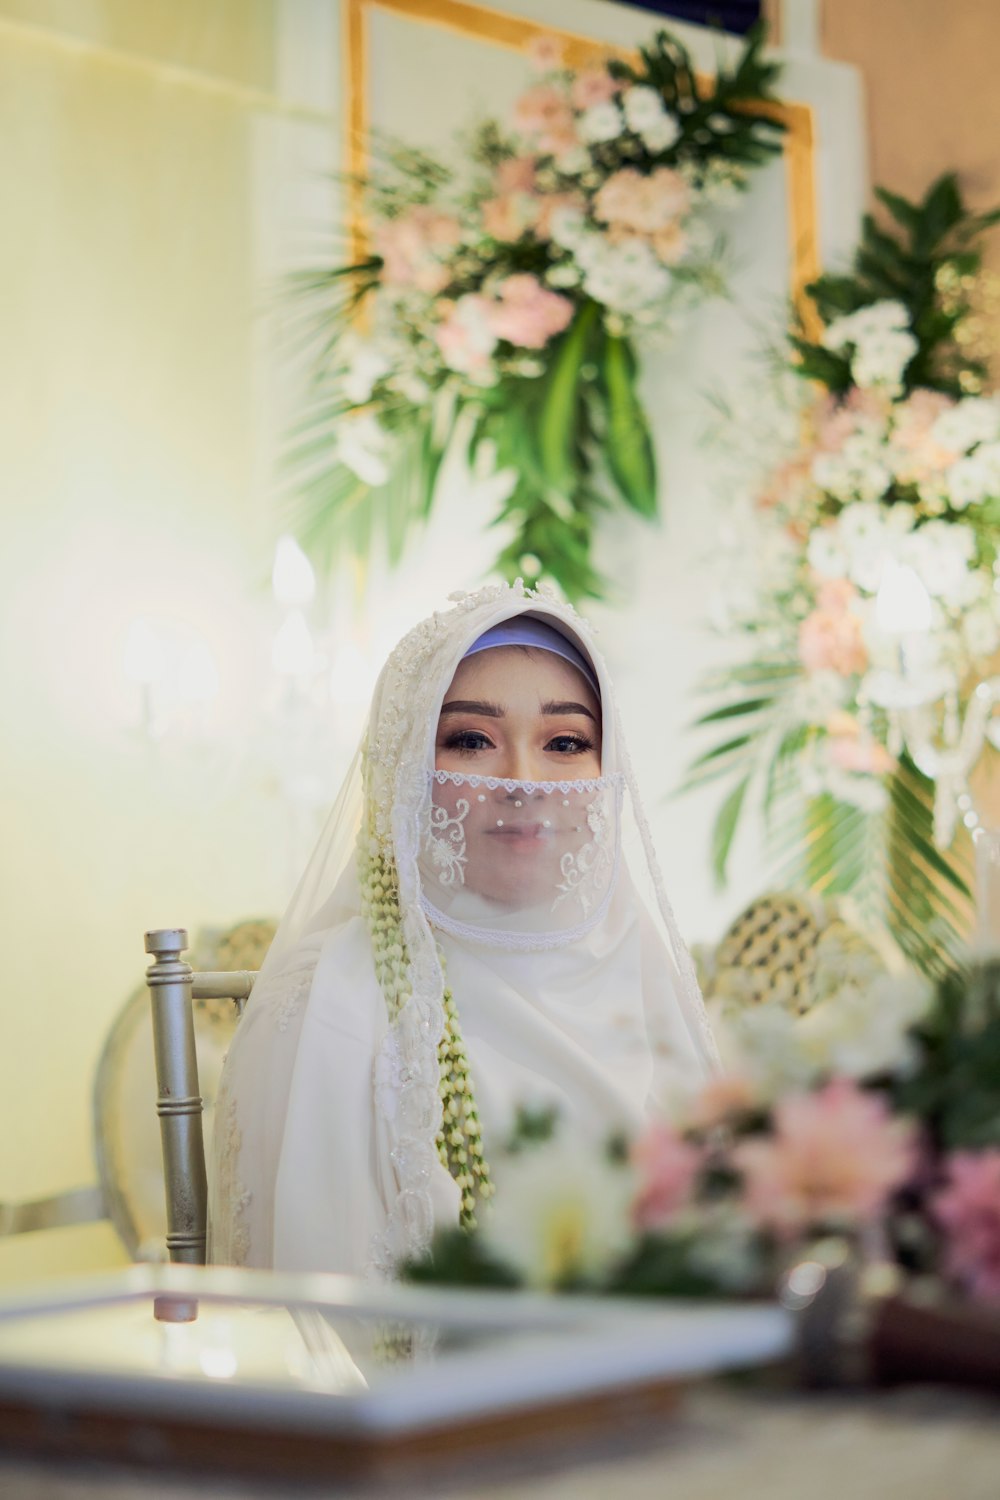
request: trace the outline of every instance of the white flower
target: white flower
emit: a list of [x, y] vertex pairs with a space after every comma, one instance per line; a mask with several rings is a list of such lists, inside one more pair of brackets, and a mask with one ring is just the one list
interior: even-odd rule
[[591, 234], [577, 248], [577, 259], [584, 273], [584, 289], [595, 300], [615, 311], [633, 313], [666, 295], [672, 282], [671, 274], [660, 262], [651, 247], [643, 241], [635, 240], [612, 244], [599, 234]]
[[818, 486], [840, 500], [874, 501], [884, 495], [892, 482], [892, 474], [883, 451], [871, 435], [857, 431], [847, 439], [839, 451], [818, 454], [811, 467], [812, 477]]
[[389, 446], [389, 436], [372, 413], [366, 414], [342, 421], [335, 442], [335, 458], [365, 483], [375, 488], [385, 483], [389, 476], [389, 467], [384, 456]]
[[558, 288], [570, 287], [579, 284], [580, 278], [579, 268], [571, 262], [562, 262], [551, 266], [545, 276], [545, 280], [550, 286]]
[[550, 219], [550, 237], [553, 243], [561, 248], [573, 251], [582, 243], [587, 234], [586, 220], [579, 210], [567, 207], [561, 207], [554, 210]]
[[964, 510], [970, 505], [979, 503], [990, 494], [990, 472], [988, 466], [981, 463], [980, 449], [973, 454], [958, 460], [946, 474], [945, 487], [948, 500], [953, 509]]
[[848, 556], [841, 539], [838, 526], [820, 526], [813, 530], [809, 537], [807, 548], [807, 559], [810, 566], [824, 577], [835, 578], [844, 577], [848, 569]]
[[518, 1152], [497, 1170], [497, 1195], [481, 1220], [481, 1235], [487, 1252], [520, 1275], [531, 1286], [549, 1288], [576, 1278], [600, 1279], [628, 1252], [634, 1240], [629, 1211], [636, 1186], [630, 1168], [610, 1162], [598, 1144], [557, 1140]]
[[667, 150], [677, 142], [681, 133], [680, 126], [673, 116], [664, 113], [658, 120], [650, 124], [640, 131], [641, 138], [647, 150], [653, 155], [657, 155]]
[[393, 363], [384, 349], [371, 339], [363, 339], [354, 334], [348, 334], [340, 341], [340, 354], [345, 364], [341, 376], [341, 385], [347, 399], [352, 405], [361, 406], [369, 400], [376, 383], [392, 369]]
[[632, 86], [623, 93], [621, 101], [626, 121], [630, 130], [640, 135], [660, 122], [665, 114], [663, 100], [658, 91], [648, 86]]
[[797, 1040], [818, 1071], [861, 1079], [887, 1072], [905, 1072], [913, 1062], [914, 1050], [908, 1031], [926, 1011], [933, 993], [927, 979], [912, 973], [902, 977], [882, 974], [863, 983], [849, 982], [812, 1008], [796, 1024]]
[[605, 143], [616, 139], [621, 135], [624, 125], [622, 113], [614, 103], [608, 102], [592, 106], [580, 116], [578, 124], [579, 132], [583, 140], [592, 144]]
[[565, 175], [578, 176], [589, 168], [591, 161], [589, 153], [582, 146], [575, 146], [556, 158], [555, 163], [558, 170]]
[[989, 606], [980, 604], [973, 607], [964, 616], [962, 622], [962, 632], [966, 647], [973, 657], [986, 657], [992, 655], [1000, 645], [1000, 622]]
[[844, 707], [850, 694], [850, 680], [830, 669], [806, 674], [797, 685], [792, 694], [790, 707], [796, 719], [808, 724], [823, 724], [838, 710]]
[[992, 444], [1000, 440], [1000, 397], [970, 397], [962, 400], [938, 417], [931, 429], [931, 440], [946, 449], [959, 453], [966, 452], [978, 443]]
[[895, 393], [902, 389], [902, 374], [919, 348], [917, 340], [907, 331], [892, 331], [862, 340], [857, 346], [852, 361], [852, 372], [859, 387], [866, 388], [883, 385]]
[[939, 599], [947, 606], [960, 608], [975, 601], [979, 594], [980, 584], [972, 566], [976, 545], [975, 536], [970, 528], [960, 523], [933, 519], [913, 532], [906, 540], [899, 554], [900, 560], [914, 569], [931, 595]]
[[918, 349], [918, 343], [910, 330], [907, 310], [900, 302], [886, 300], [833, 320], [824, 331], [822, 338], [824, 346], [842, 352], [852, 348], [851, 365], [856, 383], [863, 388], [882, 385], [894, 390], [900, 389], [902, 373]]

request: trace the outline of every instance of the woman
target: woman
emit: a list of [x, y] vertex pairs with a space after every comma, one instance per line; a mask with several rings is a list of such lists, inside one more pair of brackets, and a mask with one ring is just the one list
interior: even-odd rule
[[[694, 973], [662, 890], [605, 670], [584, 624], [568, 606], [518, 585], [486, 588], [417, 626], [393, 652], [378, 682], [363, 748], [272, 947], [225, 1066], [216, 1115], [210, 1258], [238, 1264], [390, 1275], [400, 1260], [425, 1251], [436, 1224], [470, 1222], [494, 1189], [488, 1166], [522, 1106], [553, 1106], [567, 1125], [598, 1139], [638, 1125], [680, 1079], [698, 1078], [714, 1067], [714, 1051]], [[624, 794], [629, 794], [654, 895], [650, 910], [642, 903], [621, 853]]]

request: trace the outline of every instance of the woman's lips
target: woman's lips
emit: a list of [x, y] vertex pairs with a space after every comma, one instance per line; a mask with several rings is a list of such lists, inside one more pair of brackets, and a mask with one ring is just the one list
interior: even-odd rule
[[539, 842], [552, 836], [553, 828], [545, 826], [542, 822], [518, 823], [512, 823], [504, 822], [502, 826], [497, 826], [484, 830], [488, 835], [501, 838], [511, 842]]

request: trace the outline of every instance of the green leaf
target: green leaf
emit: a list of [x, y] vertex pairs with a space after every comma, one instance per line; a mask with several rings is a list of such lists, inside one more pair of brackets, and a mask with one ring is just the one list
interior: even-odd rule
[[741, 778], [726, 798], [719, 810], [712, 830], [711, 851], [712, 870], [717, 884], [721, 885], [724, 881], [730, 852], [751, 777], [747, 774]]
[[605, 341], [599, 376], [607, 407], [607, 429], [605, 437], [604, 455], [610, 473], [622, 498], [634, 510], [648, 519], [657, 513], [657, 486], [655, 456], [646, 416], [636, 392], [636, 359], [631, 345], [623, 338], [609, 335]]
[[553, 354], [549, 372], [545, 379], [536, 425], [538, 462], [542, 477], [557, 493], [568, 496], [575, 490], [574, 444], [581, 369], [587, 357], [589, 343], [598, 315], [597, 304], [588, 300], [581, 308]]

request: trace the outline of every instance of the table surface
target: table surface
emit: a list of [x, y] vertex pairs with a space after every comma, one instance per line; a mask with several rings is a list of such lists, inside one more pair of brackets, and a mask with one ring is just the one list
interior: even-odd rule
[[392, 1483], [343, 1485], [333, 1475], [321, 1485], [281, 1479], [263, 1482], [21, 1458], [0, 1451], [0, 1494], [7, 1500], [189, 1500], [211, 1495], [237, 1500], [271, 1500], [277, 1496], [435, 1497], [450, 1500], [641, 1500], [844, 1500], [997, 1500], [1000, 1495], [1000, 1399], [929, 1386], [852, 1395], [811, 1396], [745, 1391], [711, 1383], [687, 1390], [675, 1414], [654, 1430], [625, 1431], [587, 1451], [579, 1441], [527, 1457], [512, 1447], [504, 1457], [477, 1464], [465, 1457], [451, 1470], [413, 1475]]

